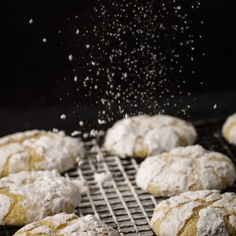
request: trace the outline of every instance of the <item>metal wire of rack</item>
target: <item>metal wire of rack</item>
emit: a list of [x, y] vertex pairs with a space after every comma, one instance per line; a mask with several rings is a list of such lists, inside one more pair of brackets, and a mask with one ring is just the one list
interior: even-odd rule
[[[150, 226], [150, 219], [152, 215], [154, 207], [165, 198], [156, 198], [147, 193], [144, 192], [136, 186], [135, 177], [140, 160], [138, 160], [131, 158], [122, 159], [115, 156], [105, 155], [103, 161], [97, 162], [96, 157], [96, 153], [90, 151], [88, 156], [81, 167], [78, 171], [73, 170], [68, 173], [70, 177], [78, 177], [82, 180], [86, 181], [88, 185], [88, 190], [82, 199], [82, 201], [78, 209], [78, 215], [95, 214], [104, 222], [119, 231], [121, 235], [134, 236], [154, 236]], [[222, 119], [211, 119], [206, 121], [197, 121], [193, 123], [197, 129], [199, 136], [198, 143], [209, 149], [221, 152], [231, 157], [236, 165], [236, 147], [229, 144], [223, 139], [221, 135]], [[104, 172], [112, 174], [112, 179], [108, 184], [102, 185], [94, 180], [94, 172]], [[11, 235], [19, 228], [13, 227], [6, 227], [2, 226], [0, 229], [0, 236]], [[235, 185], [226, 191], [236, 191], [236, 185]]]

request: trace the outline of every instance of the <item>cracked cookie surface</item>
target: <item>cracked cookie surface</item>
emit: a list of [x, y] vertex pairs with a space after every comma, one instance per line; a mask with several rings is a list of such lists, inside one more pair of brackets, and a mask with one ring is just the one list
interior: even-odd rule
[[91, 215], [87, 215], [82, 217], [79, 217], [74, 214], [61, 213], [56, 215], [47, 217], [38, 222], [34, 222], [24, 227], [14, 234], [17, 236], [50, 236], [54, 235], [61, 236], [119, 236], [118, 232], [113, 229], [102, 222], [95, 217]]
[[16, 173], [21, 171], [44, 170], [49, 170], [56, 169], [60, 172], [63, 172], [73, 167], [77, 162], [79, 158], [83, 157], [84, 153], [83, 143], [77, 139], [68, 136], [67, 137], [63, 131], [56, 133], [48, 131], [33, 130], [29, 131], [17, 133], [0, 138], [0, 177], [9, 175], [11, 173]]
[[55, 170], [53, 171], [44, 171], [28, 172], [24, 171], [19, 173], [13, 174], [0, 179], [0, 225], [24, 225], [43, 218], [44, 217], [62, 212], [72, 213], [79, 204], [80, 200], [80, 185], [74, 180], [64, 178]]
[[193, 145], [195, 146], [179, 147], [168, 152], [146, 158], [141, 164], [137, 172], [136, 179], [137, 185], [144, 190], [156, 196], [165, 196], [163, 197], [171, 196], [192, 190], [216, 189], [221, 190], [231, 186], [234, 182], [236, 177], [235, 168], [231, 160], [226, 156], [220, 153], [206, 150], [199, 145]]
[[236, 197], [235, 193], [228, 193], [220, 194], [220, 192], [216, 190], [204, 190], [200, 191], [193, 191], [182, 193], [181, 195], [172, 197], [159, 203], [155, 209], [151, 222], [152, 227], [157, 236], [167, 236], [171, 235], [176, 236], [189, 236], [187, 235], [196, 236], [232, 236], [236, 235]]
[[130, 156], [131, 157], [138, 157], [145, 158], [146, 156], [161, 153], [172, 149], [178, 146], [184, 146], [192, 144], [196, 141], [197, 134], [194, 127], [189, 123], [185, 121], [178, 118], [173, 117], [166, 115], [156, 115], [152, 116], [144, 115], [138, 116], [125, 118], [116, 122], [111, 128], [107, 131], [104, 144], [104, 149], [110, 153], [122, 157]]

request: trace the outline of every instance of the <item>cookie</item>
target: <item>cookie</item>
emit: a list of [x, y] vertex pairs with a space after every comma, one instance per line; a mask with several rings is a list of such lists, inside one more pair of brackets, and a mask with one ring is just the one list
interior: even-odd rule
[[179, 147], [174, 149], [169, 152], [164, 153], [146, 158], [141, 164], [137, 172], [136, 179], [137, 185], [144, 190], [156, 196], [165, 196], [163, 197], [172, 196], [184, 192], [192, 190], [214, 189], [221, 190], [231, 186], [234, 182], [236, 177], [235, 168], [231, 160], [226, 156], [220, 153], [206, 150], [199, 145], [193, 145], [195, 146]]
[[58, 235], [63, 236], [119, 236], [118, 232], [106, 225], [95, 217], [91, 215], [87, 215], [82, 217], [79, 217], [74, 214], [61, 213], [56, 215], [47, 217], [40, 221], [34, 222], [24, 227], [18, 231], [13, 235], [18, 236], [37, 236], [41, 235], [46, 236]]
[[62, 212], [72, 213], [78, 205], [80, 201], [80, 189], [78, 184], [74, 181], [63, 177], [55, 170], [53, 171], [41, 171], [29, 172], [25, 171], [7, 176], [0, 179], [0, 225], [24, 225], [41, 219], [44, 217]]
[[181, 194], [181, 195], [172, 197], [158, 204], [154, 211], [154, 213], [151, 222], [152, 228], [158, 236], [197, 236], [236, 236], [236, 197], [235, 193], [228, 193], [220, 194], [220, 192], [215, 190], [203, 190], [201, 191], [192, 191]]
[[189, 123], [178, 118], [173, 117], [165, 115], [157, 115], [153, 116], [143, 115], [138, 116], [125, 118], [115, 123], [112, 128], [108, 130], [106, 135], [104, 145], [104, 149], [110, 153], [122, 157], [130, 156], [131, 157], [137, 157], [144, 158], [149, 155], [158, 154], [163, 152], [168, 151], [178, 146], [184, 146], [192, 144], [195, 142], [197, 135], [194, 127]]
[[34, 130], [18, 133], [17, 133], [0, 138], [0, 177], [5, 176], [11, 173], [14, 173], [22, 171], [41, 170], [49, 170], [56, 169], [60, 172], [63, 172], [73, 167], [79, 159], [84, 155], [84, 151], [83, 144], [77, 139], [67, 136], [66, 136], [64, 132], [53, 133], [48, 131]]
[[236, 113], [228, 117], [224, 124], [222, 129], [222, 133], [225, 139], [230, 143], [234, 145], [236, 145]]

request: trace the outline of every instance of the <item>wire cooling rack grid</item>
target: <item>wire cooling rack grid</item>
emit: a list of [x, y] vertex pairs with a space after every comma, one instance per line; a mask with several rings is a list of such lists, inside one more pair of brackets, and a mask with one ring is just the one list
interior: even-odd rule
[[[135, 181], [135, 177], [140, 160], [129, 158], [124, 159], [114, 156], [105, 155], [102, 162], [97, 162], [96, 156], [95, 152], [90, 151], [88, 156], [78, 172], [73, 170], [67, 173], [72, 177], [78, 177], [88, 183], [88, 192], [83, 196], [82, 201], [78, 210], [78, 215], [95, 214], [103, 221], [112, 227], [117, 229], [121, 235], [134, 236], [152, 236], [154, 235], [150, 227], [150, 221], [155, 205], [164, 198], [155, 198], [139, 189], [136, 185]], [[232, 158], [235, 164], [236, 162], [236, 148], [226, 142], [221, 135], [222, 119], [212, 119], [210, 120], [198, 121], [194, 122], [199, 135], [198, 143], [209, 149], [218, 151], [226, 154]], [[103, 172], [110, 173], [113, 177], [109, 184], [101, 185], [94, 180], [94, 172]], [[0, 236], [11, 235], [18, 229], [14, 227], [0, 227]], [[236, 188], [235, 184], [230, 190], [235, 192]], [[88, 147], [91, 147], [90, 143], [88, 142]]]

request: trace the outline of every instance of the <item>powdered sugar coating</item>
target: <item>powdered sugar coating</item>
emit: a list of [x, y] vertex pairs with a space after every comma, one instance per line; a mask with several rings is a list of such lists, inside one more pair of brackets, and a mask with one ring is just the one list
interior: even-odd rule
[[115, 123], [112, 128], [108, 129], [105, 139], [104, 148], [109, 152], [118, 156], [123, 157], [129, 156], [134, 157], [145, 157], [152, 154], [156, 154], [168, 151], [178, 146], [183, 146], [191, 144], [195, 142], [197, 135], [195, 130], [193, 126], [189, 123], [177, 118], [165, 115], [156, 115], [152, 116], [144, 115], [126, 118], [125, 118]]
[[0, 222], [3, 222], [4, 218], [7, 214], [10, 208], [11, 203], [11, 199], [8, 197], [4, 195], [0, 194]]
[[[80, 195], [80, 188], [74, 181], [63, 177], [55, 170], [53, 171], [44, 171], [28, 172], [24, 171], [16, 174], [12, 174], [7, 177], [0, 179], [0, 199], [5, 199], [6, 204], [0, 205], [1, 210], [0, 217], [0, 224], [24, 225], [33, 221], [39, 220], [46, 216], [65, 211], [65, 212], [72, 213], [79, 204], [81, 196]], [[8, 202], [10, 202], [10, 207], [8, 203]]]
[[220, 194], [220, 192], [216, 190], [203, 190], [201, 191], [186, 192], [178, 196], [172, 197], [158, 204], [154, 211], [154, 213], [151, 222], [152, 227], [155, 233], [159, 236], [176, 235], [180, 236], [189, 235], [206, 236], [204, 235], [214, 236], [218, 235], [227, 236], [231, 236], [236, 235], [236, 221], [231, 219], [235, 218], [236, 210], [236, 195], [233, 193], [228, 193]]
[[27, 225], [14, 234], [17, 236], [25, 236], [30, 235], [34, 236], [35, 235], [42, 234], [45, 236], [53, 235], [68, 236], [119, 236], [118, 232], [106, 225], [95, 217], [91, 215], [87, 215], [82, 217], [79, 217], [73, 214], [60, 213], [56, 215], [47, 217], [40, 221]]
[[236, 145], [236, 113], [228, 117], [224, 124], [222, 129], [222, 133], [225, 139], [230, 143]]
[[191, 190], [217, 189], [219, 190], [224, 189], [230, 186], [234, 183], [236, 177], [235, 168], [231, 160], [226, 156], [217, 152], [208, 151], [199, 145], [193, 145], [195, 146], [179, 147], [174, 149], [169, 152], [146, 158], [141, 164], [136, 177], [136, 182], [139, 187], [157, 196], [171, 196]]
[[63, 172], [71, 168], [75, 165], [79, 158], [83, 157], [84, 151], [83, 144], [77, 139], [66, 136], [64, 132], [60, 132], [56, 133], [37, 130], [31, 130], [33, 131], [28, 131], [14, 134], [6, 136], [0, 139], [0, 176], [5, 176], [11, 173], [19, 172], [25, 170], [25, 171], [32, 170], [49, 170], [56, 169], [60, 172]]
[[112, 179], [112, 174], [108, 172], [103, 172], [101, 173], [96, 173], [94, 174], [94, 178], [97, 184], [98, 183], [99, 185], [103, 185], [107, 182], [110, 182]]

